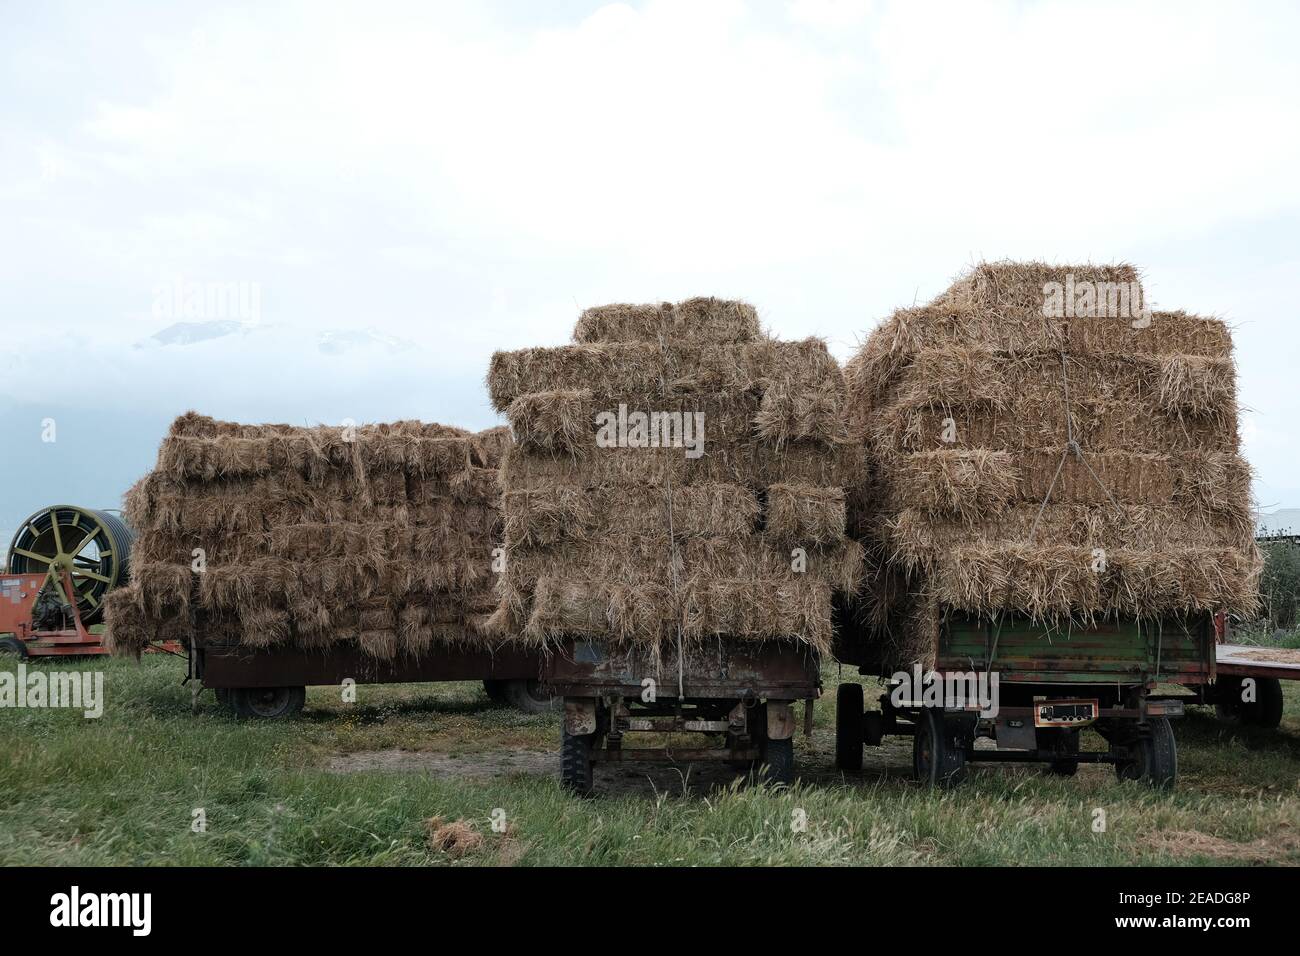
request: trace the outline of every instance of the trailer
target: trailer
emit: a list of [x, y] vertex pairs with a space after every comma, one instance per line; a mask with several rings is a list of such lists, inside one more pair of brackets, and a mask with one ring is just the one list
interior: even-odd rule
[[214, 636], [203, 628], [197, 628], [198, 637], [187, 645], [188, 677], [196, 690], [213, 689], [219, 701], [240, 717], [252, 719], [285, 719], [295, 717], [304, 707], [306, 687], [399, 683], [481, 681], [490, 699], [528, 713], [546, 713], [557, 707], [541, 684], [543, 664], [540, 653], [520, 649], [509, 643], [497, 648], [453, 648], [416, 658], [400, 656], [390, 661], [378, 660], [348, 643], [315, 651], [292, 647], [250, 648], [230, 636]]
[[1284, 709], [1283, 680], [1300, 680], [1300, 651], [1221, 643], [1217, 648], [1217, 676], [1212, 689], [1212, 700], [1219, 718], [1265, 729], [1274, 729], [1280, 725]]
[[1216, 664], [1214, 681], [1190, 686], [1195, 695], [1188, 702], [1213, 706], [1219, 719], [1261, 729], [1275, 729], [1280, 725], [1284, 709], [1283, 680], [1300, 680], [1300, 650], [1296, 649], [1240, 644], [1231, 641], [1231, 626], [1225, 614], [1221, 612], [1214, 617]]
[[[1054, 774], [1072, 776], [1081, 763], [1111, 763], [1120, 779], [1140, 780], [1158, 788], [1172, 788], [1177, 776], [1176, 744], [1170, 721], [1184, 713], [1184, 700], [1156, 693], [1158, 683], [1210, 683], [1215, 675], [1214, 635], [1209, 615], [1174, 616], [1159, 621], [1113, 620], [1086, 625], [1050, 625], [1009, 614], [996, 620], [949, 612], [941, 622], [932, 670], [890, 673], [881, 659], [881, 645], [842, 613], [837, 656], [866, 675], [882, 677], [887, 685], [877, 710], [865, 710], [862, 684], [841, 684], [837, 691], [836, 762], [842, 770], [861, 770], [864, 746], [878, 746], [888, 734], [913, 737], [913, 775], [929, 786], [951, 786], [962, 781], [971, 762], [1043, 763]], [[1097, 732], [1106, 749], [1082, 750], [1080, 736], [1085, 728]], [[981, 679], [990, 692], [985, 700], [948, 691], [980, 687]], [[992, 747], [976, 747], [979, 739], [992, 741]]]
[[[599, 641], [569, 640], [552, 652], [546, 663], [545, 687], [563, 701], [559, 779], [567, 789], [585, 796], [594, 793], [594, 764], [627, 761], [725, 761], [736, 767], [758, 772], [773, 785], [788, 785], [796, 778], [793, 744], [797, 723], [796, 702], [803, 700], [805, 728], [810, 729], [813, 703], [821, 694], [820, 663], [816, 653], [796, 640], [755, 642], [721, 638], [712, 644], [654, 662], [640, 652], [612, 648]], [[631, 746], [635, 735], [700, 735], [700, 746]]]

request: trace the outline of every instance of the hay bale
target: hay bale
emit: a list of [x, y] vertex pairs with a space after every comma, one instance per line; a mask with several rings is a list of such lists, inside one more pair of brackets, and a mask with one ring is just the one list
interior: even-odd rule
[[[695, 399], [708, 393], [760, 400], [766, 390], [776, 385], [795, 390], [822, 390], [842, 374], [822, 339], [810, 338], [798, 341], [763, 340], [737, 344], [703, 342], [690, 339], [672, 343], [642, 342], [587, 343], [556, 347], [540, 347], [493, 354], [488, 375], [489, 394], [496, 410], [505, 413], [519, 396], [542, 391], [590, 391], [601, 408], [616, 408], [620, 402], [639, 409], [675, 399]], [[843, 398], [834, 413], [843, 415]]]
[[780, 483], [767, 487], [767, 502], [765, 528], [768, 536], [778, 543], [792, 547], [818, 548], [840, 542], [844, 539], [846, 523], [846, 503], [844, 489], [839, 487], [830, 488], [796, 484]]
[[111, 596], [106, 613], [110, 643], [123, 653], [138, 651], [165, 629], [190, 640], [217, 631], [247, 646], [320, 648], [348, 640], [379, 659], [426, 653], [433, 646], [487, 641], [481, 622], [494, 606], [492, 555], [501, 535], [497, 469], [512, 442], [505, 427], [475, 434], [446, 426], [408, 421], [355, 428], [242, 425], [189, 413], [176, 420], [159, 450], [158, 467], [129, 490], [124, 504], [138, 535], [131, 587]]
[[594, 399], [591, 391], [582, 389], [530, 393], [520, 396], [511, 403], [507, 411], [511, 432], [520, 448], [547, 453], [557, 452], [570, 455], [583, 454], [591, 448], [594, 417]]
[[574, 341], [580, 343], [607, 342], [651, 342], [669, 339], [690, 338], [727, 343], [756, 341], [762, 335], [755, 307], [742, 302], [700, 296], [676, 304], [642, 305], [614, 304], [585, 309], [580, 316], [573, 335]]
[[899, 310], [873, 331], [846, 370], [851, 433], [866, 451], [870, 467], [848, 497], [848, 526], [867, 551], [862, 618], [868, 620], [888, 662], [896, 665], [931, 657], [940, 622], [949, 611], [994, 615], [1011, 610], [1042, 619], [1088, 620], [1109, 615], [1147, 617], [1220, 608], [1247, 610], [1254, 604], [1258, 565], [1250, 518], [1249, 471], [1240, 455], [1231, 339], [1223, 322], [1179, 312], [1151, 312], [1138, 317], [1053, 313], [1048, 298], [1055, 284], [1092, 283], [1100, 295], [1141, 297], [1139, 274], [1130, 266], [1071, 266], [1002, 262], [979, 264], [928, 305]]
[[896, 483], [898, 500], [906, 506], [940, 514], [949, 514], [968, 521], [999, 512], [1017, 493], [1022, 480], [1011, 453], [978, 448], [929, 451], [900, 455], [889, 481]]
[[842, 372], [820, 339], [786, 342], [763, 337], [750, 306], [695, 298], [674, 306], [611, 306], [589, 310], [580, 317], [572, 345], [497, 353], [487, 376], [493, 403], [509, 414], [518, 442], [503, 458], [501, 473], [507, 564], [498, 584], [499, 603], [487, 627], [498, 630], [519, 629], [518, 640], [541, 646], [579, 636], [640, 648], [654, 657], [680, 640], [689, 648], [722, 635], [743, 640], [794, 638], [822, 652], [830, 648], [832, 593], [858, 588], [863, 550], [845, 538], [845, 487], [862, 471], [862, 448], [849, 441], [846, 386]]

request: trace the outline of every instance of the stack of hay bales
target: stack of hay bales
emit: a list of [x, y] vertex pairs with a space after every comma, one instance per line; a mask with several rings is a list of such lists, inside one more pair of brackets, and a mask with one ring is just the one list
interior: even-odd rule
[[117, 652], [138, 653], [149, 640], [198, 638], [236, 642], [251, 647], [323, 648], [352, 640], [373, 657], [417, 656], [438, 645], [482, 642], [486, 617], [494, 610], [492, 552], [499, 544], [497, 466], [510, 437], [504, 427], [476, 434], [445, 426], [408, 421], [346, 428], [235, 424], [189, 413], [176, 420], [160, 449], [156, 468], [127, 492], [126, 517], [139, 536], [133, 550], [132, 585], [110, 593], [106, 599], [107, 641]]
[[[1007, 262], [979, 265], [929, 305], [899, 310], [873, 332], [847, 369], [853, 433], [867, 447], [868, 479], [851, 494], [851, 532], [865, 544], [871, 569], [861, 608], [875, 635], [882, 665], [892, 668], [930, 661], [945, 610], [991, 615], [1014, 612], [1040, 620], [1090, 621], [1103, 616], [1146, 617], [1252, 606], [1260, 568], [1251, 519], [1249, 468], [1240, 455], [1232, 342], [1224, 322], [1177, 312], [1141, 313], [1130, 300], [1127, 315], [1115, 317], [1117, 288], [1143, 295], [1133, 267], [1067, 267]], [[1087, 302], [1086, 290], [1100, 290], [1105, 300]], [[1073, 296], [1062, 308], [1059, 289]]]
[[501, 465], [507, 565], [499, 583], [501, 602], [494, 625], [537, 647], [568, 638], [594, 638], [662, 660], [666, 650], [699, 648], [706, 639], [724, 636], [745, 640], [794, 638], [821, 652], [831, 647], [831, 593], [855, 587], [860, 578], [860, 547], [845, 537], [846, 490], [860, 473], [861, 447], [848, 441], [843, 373], [821, 340], [779, 341], [764, 335], [751, 305], [699, 297], [673, 305], [612, 305], [586, 310], [578, 321], [572, 345], [495, 353], [488, 378], [492, 402], [507, 415], [515, 441]]

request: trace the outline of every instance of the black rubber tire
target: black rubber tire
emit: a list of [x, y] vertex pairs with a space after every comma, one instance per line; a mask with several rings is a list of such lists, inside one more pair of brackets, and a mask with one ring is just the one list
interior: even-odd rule
[[932, 788], [943, 788], [955, 786], [964, 781], [967, 771], [965, 750], [956, 738], [953, 727], [949, 726], [941, 710], [926, 707], [918, 716], [913, 747], [913, 768], [915, 778], [922, 784]]
[[793, 737], [780, 740], [769, 739], [765, 743], [763, 761], [763, 781], [774, 786], [792, 786], [795, 780], [795, 765], [793, 743]]
[[6, 656], [12, 655], [20, 659], [24, 659], [28, 657], [28, 651], [24, 642], [15, 637], [10, 636], [0, 639], [0, 655]]
[[482, 681], [484, 690], [487, 696], [492, 703], [502, 706], [509, 706], [510, 704], [506, 696], [505, 687], [507, 681], [496, 679], [486, 679]]
[[835, 766], [840, 770], [858, 772], [862, 771], [864, 742], [863, 731], [864, 701], [862, 684], [842, 683], [837, 686], [835, 734]]
[[1167, 718], [1149, 718], [1149, 734], [1138, 739], [1130, 746], [1134, 753], [1134, 758], [1115, 764], [1116, 776], [1122, 780], [1142, 781], [1157, 789], [1168, 790], [1175, 786], [1177, 777], [1177, 757], [1176, 744], [1171, 724]]
[[1079, 760], [1070, 760], [1062, 759], [1051, 761], [1048, 766], [1049, 773], [1056, 776], [1071, 777], [1076, 776], [1079, 766]]
[[[1037, 735], [1037, 745], [1043, 749], [1052, 749], [1053, 744], [1059, 741], [1064, 743], [1064, 747], [1059, 749], [1069, 753], [1077, 754], [1079, 749], [1079, 739], [1077, 731], [1057, 731], [1045, 732], [1040, 730]], [[1079, 760], [1066, 757], [1050, 760], [1047, 769], [1050, 774], [1058, 776], [1071, 777], [1076, 776], [1079, 766]]]
[[247, 719], [270, 720], [284, 720], [293, 718], [301, 712], [305, 703], [305, 687], [301, 686], [273, 688], [232, 688], [229, 692], [230, 702], [237, 716]]
[[229, 688], [219, 687], [214, 689], [214, 693], [218, 704], [221, 708], [232, 710], [234, 709]]
[[862, 719], [862, 732], [865, 745], [875, 747], [881, 746], [886, 735], [887, 725], [884, 713], [876, 711], [865, 712]]
[[1257, 703], [1258, 710], [1254, 716], [1254, 725], [1264, 729], [1276, 729], [1281, 723], [1285, 704], [1281, 682], [1278, 678], [1257, 678]]
[[593, 792], [593, 770], [591, 758], [591, 751], [594, 735], [570, 735], [565, 727], [561, 726], [560, 778], [562, 787], [577, 795], [589, 798]]
[[1284, 708], [1284, 700], [1281, 682], [1277, 678], [1263, 677], [1255, 678], [1256, 701], [1248, 703], [1241, 699], [1243, 682], [1246, 678], [1232, 677], [1219, 680], [1215, 685], [1216, 713], [1221, 720], [1239, 721], [1242, 725], [1275, 730], [1280, 724]]
[[512, 679], [504, 682], [503, 693], [507, 703], [522, 712], [529, 714], [542, 714], [556, 712], [562, 708], [562, 699], [551, 696], [543, 691], [541, 683], [535, 679]]

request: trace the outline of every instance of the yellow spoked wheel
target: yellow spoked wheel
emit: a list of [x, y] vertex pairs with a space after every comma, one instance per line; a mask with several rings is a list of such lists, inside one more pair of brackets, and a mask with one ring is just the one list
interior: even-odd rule
[[[57, 505], [38, 511], [26, 520], [15, 535], [8, 552], [8, 566], [12, 574], [47, 574], [46, 586], [64, 604], [76, 604], [83, 623], [88, 626], [102, 618], [102, 599], [112, 589], [127, 582], [129, 575], [129, 555], [135, 535], [117, 514], [70, 505]], [[66, 593], [63, 573], [66, 569], [71, 578], [73, 594]]]

